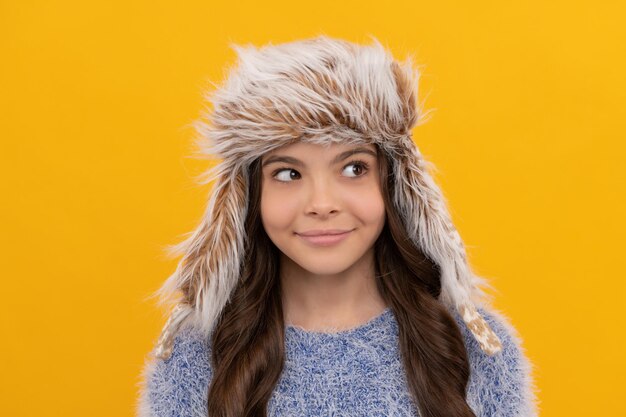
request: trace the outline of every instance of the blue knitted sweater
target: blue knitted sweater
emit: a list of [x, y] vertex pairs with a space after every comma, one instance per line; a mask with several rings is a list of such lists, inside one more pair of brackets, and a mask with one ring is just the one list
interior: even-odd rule
[[[398, 325], [391, 309], [387, 308], [382, 314], [355, 328], [334, 333], [312, 332], [289, 324], [285, 330], [285, 366], [268, 404], [267, 416], [420, 416], [411, 400], [401, 360], [398, 339]], [[454, 314], [463, 335], [470, 362], [471, 373], [466, 396], [468, 403], [478, 417], [536, 417], [535, 390], [531, 375], [532, 365], [525, 356], [516, 330], [500, 312], [478, 308], [481, 314], [504, 344], [502, 351], [493, 356], [484, 354], [459, 316]], [[175, 339], [171, 356], [165, 360], [148, 357], [142, 373], [143, 379], [137, 404], [138, 417], [206, 417], [208, 388], [212, 375], [209, 344], [194, 328], [188, 327], [180, 330]]]

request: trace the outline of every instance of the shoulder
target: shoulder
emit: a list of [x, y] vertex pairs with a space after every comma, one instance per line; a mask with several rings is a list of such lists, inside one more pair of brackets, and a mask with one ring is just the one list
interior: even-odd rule
[[136, 412], [138, 417], [195, 417], [206, 416], [206, 407], [207, 391], [212, 373], [210, 358], [210, 346], [207, 339], [203, 338], [198, 331], [190, 327], [180, 329], [175, 337], [171, 354], [167, 359], [155, 358], [153, 350], [147, 357], [141, 373], [142, 381], [140, 386]]
[[533, 378], [533, 366], [526, 356], [522, 343], [521, 337], [505, 315], [491, 307], [479, 307], [478, 311], [500, 339], [502, 343], [502, 350], [494, 355], [489, 355], [483, 352], [469, 330], [457, 314], [456, 319], [463, 334], [471, 370], [467, 393], [468, 404], [472, 407], [478, 417], [484, 416], [497, 417], [536, 417], [537, 411], [535, 389]]

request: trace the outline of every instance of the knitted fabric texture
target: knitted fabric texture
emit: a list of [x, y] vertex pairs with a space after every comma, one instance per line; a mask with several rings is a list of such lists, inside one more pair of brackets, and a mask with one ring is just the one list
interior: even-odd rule
[[[391, 309], [387, 308], [384, 312], [366, 323], [353, 329], [333, 333], [313, 332], [289, 325], [285, 329], [286, 365], [267, 405], [268, 416], [420, 416], [410, 397], [399, 351], [397, 322]], [[469, 359], [471, 372], [467, 392], [467, 402], [478, 417], [536, 417], [536, 410], [531, 365], [526, 358], [516, 330], [500, 312], [480, 308], [479, 312], [502, 341], [503, 349], [494, 356], [484, 353], [457, 313], [452, 312], [463, 335]], [[143, 384], [137, 407], [139, 417], [206, 417], [208, 388], [212, 377], [210, 345], [200, 332], [192, 327], [180, 329], [176, 336], [171, 356], [165, 360], [153, 357], [149, 358], [143, 372]]]

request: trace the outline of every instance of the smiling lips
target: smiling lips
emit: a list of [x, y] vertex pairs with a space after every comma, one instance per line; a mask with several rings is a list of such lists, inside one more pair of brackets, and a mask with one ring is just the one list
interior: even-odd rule
[[346, 230], [333, 229], [329, 230], [311, 230], [306, 232], [300, 233], [295, 233], [307, 242], [317, 246], [330, 246], [340, 242], [349, 236], [352, 230]]

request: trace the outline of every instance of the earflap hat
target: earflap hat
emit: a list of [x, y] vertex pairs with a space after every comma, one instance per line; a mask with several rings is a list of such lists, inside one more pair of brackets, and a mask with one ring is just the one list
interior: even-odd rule
[[442, 287], [439, 300], [447, 306], [457, 310], [485, 353], [494, 354], [501, 349], [501, 342], [477, 310], [487, 296], [480, 286], [488, 286], [485, 279], [474, 274], [467, 262], [464, 245], [449, 215], [445, 198], [427, 170], [429, 165], [413, 141], [411, 129], [423, 118], [417, 101], [418, 71], [414, 69], [410, 58], [399, 64], [374, 37], [372, 45], [364, 46], [323, 36], [314, 38], [258, 48], [233, 45], [238, 55], [237, 65], [230, 71], [224, 85], [207, 95], [214, 107], [205, 120], [196, 122], [200, 154], [219, 158], [219, 162], [205, 174], [206, 183], [214, 181], [206, 211], [198, 228], [173, 249], [183, 255], [176, 270], [157, 292], [165, 299], [182, 289], [187, 297], [174, 306], [157, 343], [155, 355], [164, 359], [170, 355], [176, 330], [184, 323], [189, 323], [209, 334], [236, 286], [243, 260], [246, 231], [244, 227], [248, 204], [248, 169], [254, 160], [281, 146], [298, 141], [320, 144], [375, 144], [389, 156], [394, 187], [393, 201], [411, 240], [439, 267]]

